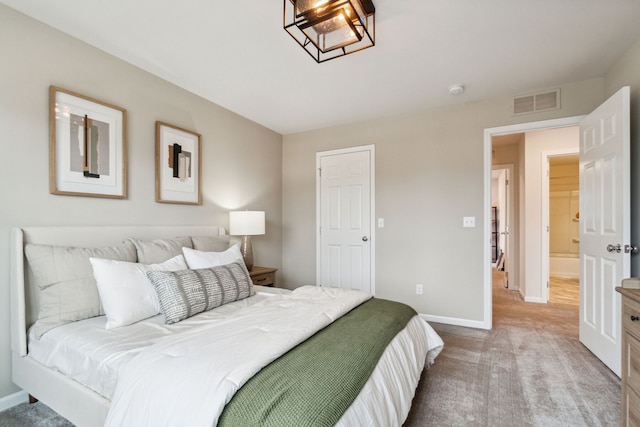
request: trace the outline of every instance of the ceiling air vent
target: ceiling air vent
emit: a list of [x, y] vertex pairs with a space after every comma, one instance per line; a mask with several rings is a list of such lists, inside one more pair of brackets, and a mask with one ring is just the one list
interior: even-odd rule
[[554, 110], [560, 108], [560, 89], [557, 89], [533, 94], [518, 96], [513, 99], [513, 107], [514, 115], [518, 115], [544, 111]]

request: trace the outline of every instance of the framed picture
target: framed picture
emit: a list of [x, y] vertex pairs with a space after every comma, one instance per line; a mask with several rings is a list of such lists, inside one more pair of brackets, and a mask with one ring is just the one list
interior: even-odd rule
[[157, 120], [156, 125], [156, 201], [162, 203], [194, 204], [198, 205], [202, 204], [201, 181], [201, 135]]
[[50, 86], [50, 194], [115, 198], [125, 199], [127, 195], [126, 166], [126, 110], [116, 106], [57, 87]]

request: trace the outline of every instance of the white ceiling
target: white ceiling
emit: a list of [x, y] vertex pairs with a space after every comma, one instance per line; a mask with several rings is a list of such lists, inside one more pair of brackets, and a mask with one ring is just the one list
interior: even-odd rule
[[[611, 66], [640, 36], [640, 0], [376, 0], [376, 47], [317, 65], [283, 29], [283, 0], [228, 1], [214, 0], [0, 0], [5, 4], [273, 130], [285, 134], [418, 111], [440, 106], [520, 93], [603, 76]], [[448, 86], [461, 82], [467, 89], [462, 95], [448, 95]]]

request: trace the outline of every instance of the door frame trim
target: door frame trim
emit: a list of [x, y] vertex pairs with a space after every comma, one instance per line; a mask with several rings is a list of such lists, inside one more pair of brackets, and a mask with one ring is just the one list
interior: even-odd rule
[[[516, 133], [525, 133], [531, 131], [565, 127], [578, 125], [584, 116], [568, 117], [534, 122], [522, 123], [498, 127], [489, 128], [485, 128], [484, 133], [484, 144], [483, 148], [484, 160], [484, 211], [483, 232], [484, 236], [483, 253], [483, 281], [484, 285], [483, 298], [483, 316], [482, 327], [486, 329], [492, 329], [492, 292], [491, 247], [490, 233], [491, 191], [492, 149], [492, 140], [493, 136], [504, 135]], [[519, 286], [521, 290], [527, 284], [520, 281]], [[519, 271], [521, 276], [524, 267], [521, 263]], [[524, 254], [520, 253], [520, 258], [522, 258]]]
[[370, 185], [370, 240], [369, 238], [371, 252], [370, 265], [371, 294], [375, 296], [375, 273], [376, 269], [375, 258], [375, 246], [376, 242], [375, 233], [376, 226], [375, 215], [375, 144], [345, 148], [316, 152], [316, 230], [315, 234], [316, 238], [316, 283], [319, 284], [321, 280], [321, 241], [320, 237], [321, 215], [321, 185], [319, 172], [321, 163], [321, 158], [326, 156], [337, 155], [366, 151], [370, 153], [369, 177]]

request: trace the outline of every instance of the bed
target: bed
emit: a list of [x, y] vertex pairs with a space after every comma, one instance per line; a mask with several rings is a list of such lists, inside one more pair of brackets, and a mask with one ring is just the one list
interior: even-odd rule
[[[362, 425], [401, 425], [407, 416], [422, 370], [436, 358], [444, 343], [430, 326], [407, 307], [357, 292], [305, 285], [293, 291], [255, 286], [244, 287], [242, 267], [232, 263], [206, 268], [198, 265], [231, 250], [232, 244], [221, 226], [174, 226], [160, 227], [99, 226], [93, 227], [25, 227], [12, 229], [11, 268], [11, 305], [13, 382], [78, 426], [126, 425], [267, 425], [314, 415], [313, 424], [353, 426]], [[128, 302], [103, 292], [105, 277], [112, 278], [114, 265], [127, 268], [131, 262], [145, 267], [160, 264], [177, 273], [147, 272], [148, 280], [154, 283], [161, 303], [160, 312], [132, 322], [128, 317], [140, 307], [129, 308], [123, 318], [114, 315], [114, 300], [126, 306]], [[222, 290], [227, 302], [206, 301], [212, 309], [195, 309], [162, 296], [162, 289], [170, 289], [176, 274], [202, 281], [203, 271], [222, 283], [221, 273], [233, 278], [235, 293]], [[99, 298], [98, 305], [84, 311], [77, 308], [77, 291], [53, 289], [43, 285], [41, 279], [64, 264], [64, 271], [79, 263], [76, 258], [65, 258], [68, 253], [89, 258], [99, 289], [91, 289], [90, 298]], [[345, 362], [344, 373], [335, 368], [351, 353], [356, 354], [356, 339], [343, 344], [349, 332], [362, 341], [359, 352], [377, 354], [369, 371], [354, 376], [355, 391], [336, 393], [330, 377], [340, 384], [356, 370], [357, 361]], [[167, 266], [177, 247], [187, 247], [188, 269]], [[72, 320], [60, 321], [57, 312], [73, 312]], [[346, 400], [332, 399], [335, 394], [352, 394]], [[380, 329], [366, 339], [363, 329]], [[381, 322], [396, 323], [397, 333]], [[102, 256], [104, 247], [119, 253]], [[304, 400], [292, 393], [303, 393]], [[45, 315], [54, 313], [53, 321]]]

